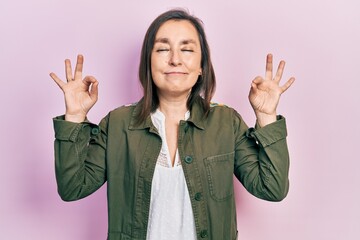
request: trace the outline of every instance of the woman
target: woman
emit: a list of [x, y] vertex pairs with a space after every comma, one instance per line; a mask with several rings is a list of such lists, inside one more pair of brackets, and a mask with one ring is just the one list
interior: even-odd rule
[[284, 118], [276, 115], [276, 108], [281, 94], [291, 86], [295, 78], [289, 79], [283, 86], [279, 86], [285, 63], [281, 61], [275, 76], [272, 75], [272, 54], [267, 56], [265, 79], [258, 77], [252, 81], [249, 99], [257, 118], [257, 127], [249, 129], [235, 109], [210, 103], [215, 89], [215, 78], [206, 37], [200, 20], [181, 10], [171, 10], [157, 17], [149, 27], [143, 43], [139, 70], [139, 78], [144, 90], [144, 96], [138, 103], [113, 110], [97, 125], [88, 122], [85, 116], [98, 99], [98, 81], [92, 76], [82, 77], [83, 56], [79, 55], [73, 77], [70, 61], [65, 59], [67, 84], [53, 73], [49, 74], [64, 92], [66, 105], [66, 115], [54, 118], [56, 175], [59, 195], [66, 201], [76, 200], [87, 196], [95, 191], [107, 181], [109, 223], [107, 239], [237, 239], [237, 233], [233, 179], [233, 173], [251, 194], [268, 201], [280, 201], [287, 195], [289, 159], [286, 141], [286, 128]]

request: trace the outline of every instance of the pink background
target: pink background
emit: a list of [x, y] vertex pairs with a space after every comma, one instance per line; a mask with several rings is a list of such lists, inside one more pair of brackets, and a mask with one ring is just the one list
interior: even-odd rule
[[138, 59], [142, 40], [148, 26], [157, 15], [173, 7], [185, 7], [204, 21], [219, 85], [213, 101], [224, 103], [233, 107], [241, 113], [249, 125], [253, 125], [255, 119], [247, 99], [250, 82], [255, 76], [264, 74], [265, 57], [268, 52], [272, 52], [277, 63], [284, 58], [287, 62], [284, 78], [295, 76], [297, 80], [281, 99], [279, 112], [287, 117], [289, 135], [288, 141], [291, 154], [290, 189], [288, 197], [281, 203], [272, 203], [259, 200], [247, 193], [240, 184], [236, 184], [239, 237], [244, 240], [360, 239], [360, 162], [359, 151], [360, 55], [360, 4], [358, 0], [279, 0], [227, 1], [154, 0], [150, 1], [40, 0], [1, 0], [0, 5], [0, 46], [1, 110], [0, 150], [1, 154], [0, 183], [0, 239], [27, 239], [76, 240], [105, 239], [107, 227], [106, 190], [105, 186], [85, 200], [69, 203], [62, 202], [57, 193], [54, 173], [52, 117], [64, 113], [63, 95], [48, 74], [51, 70], [64, 77], [63, 59], [69, 58], [75, 61], [77, 53], [85, 55], [85, 74], [96, 76], [100, 82], [100, 98], [88, 117], [96, 123], [109, 111], [118, 106], [138, 100], [140, 92], [137, 76]]

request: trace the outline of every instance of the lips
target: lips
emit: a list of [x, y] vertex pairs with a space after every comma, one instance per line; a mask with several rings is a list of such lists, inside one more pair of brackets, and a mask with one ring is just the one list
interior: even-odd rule
[[184, 75], [188, 73], [185, 72], [172, 71], [170, 72], [165, 72], [166, 75]]

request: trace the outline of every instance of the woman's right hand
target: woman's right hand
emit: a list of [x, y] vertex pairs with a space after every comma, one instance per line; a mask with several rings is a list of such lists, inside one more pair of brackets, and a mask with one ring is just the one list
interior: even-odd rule
[[66, 83], [59, 78], [56, 74], [50, 72], [50, 77], [54, 80], [64, 93], [65, 99], [66, 111], [65, 116], [65, 120], [73, 122], [81, 122], [85, 120], [87, 114], [91, 108], [96, 102], [98, 98], [98, 82], [95, 78], [91, 76], [86, 76], [83, 80], [82, 77], [83, 62], [84, 60], [82, 55], [77, 55], [77, 61], [75, 71], [73, 77], [70, 60], [66, 58], [65, 63], [66, 77], [67, 81]]

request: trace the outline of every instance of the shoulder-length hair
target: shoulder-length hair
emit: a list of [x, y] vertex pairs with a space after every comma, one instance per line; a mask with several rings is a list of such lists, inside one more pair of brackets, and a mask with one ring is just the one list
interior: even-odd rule
[[210, 102], [214, 94], [216, 85], [216, 79], [210, 56], [210, 50], [207, 41], [204, 29], [202, 25], [202, 21], [196, 17], [181, 9], [174, 9], [163, 13], [154, 20], [149, 27], [144, 38], [141, 52], [139, 70], [139, 79], [143, 88], [143, 97], [139, 104], [141, 104], [141, 111], [138, 112], [137, 117], [137, 122], [139, 123], [144, 122], [149, 115], [157, 109], [159, 105], [159, 101], [156, 89], [156, 87], [152, 78], [151, 65], [151, 55], [153, 50], [156, 34], [163, 23], [170, 20], [186, 20], [193, 24], [193, 25], [197, 31], [201, 48], [201, 66], [202, 72], [199, 76], [196, 83], [192, 88], [191, 92], [187, 101], [187, 108], [190, 110], [195, 101], [199, 101], [201, 103], [205, 117], [208, 113], [210, 109]]

